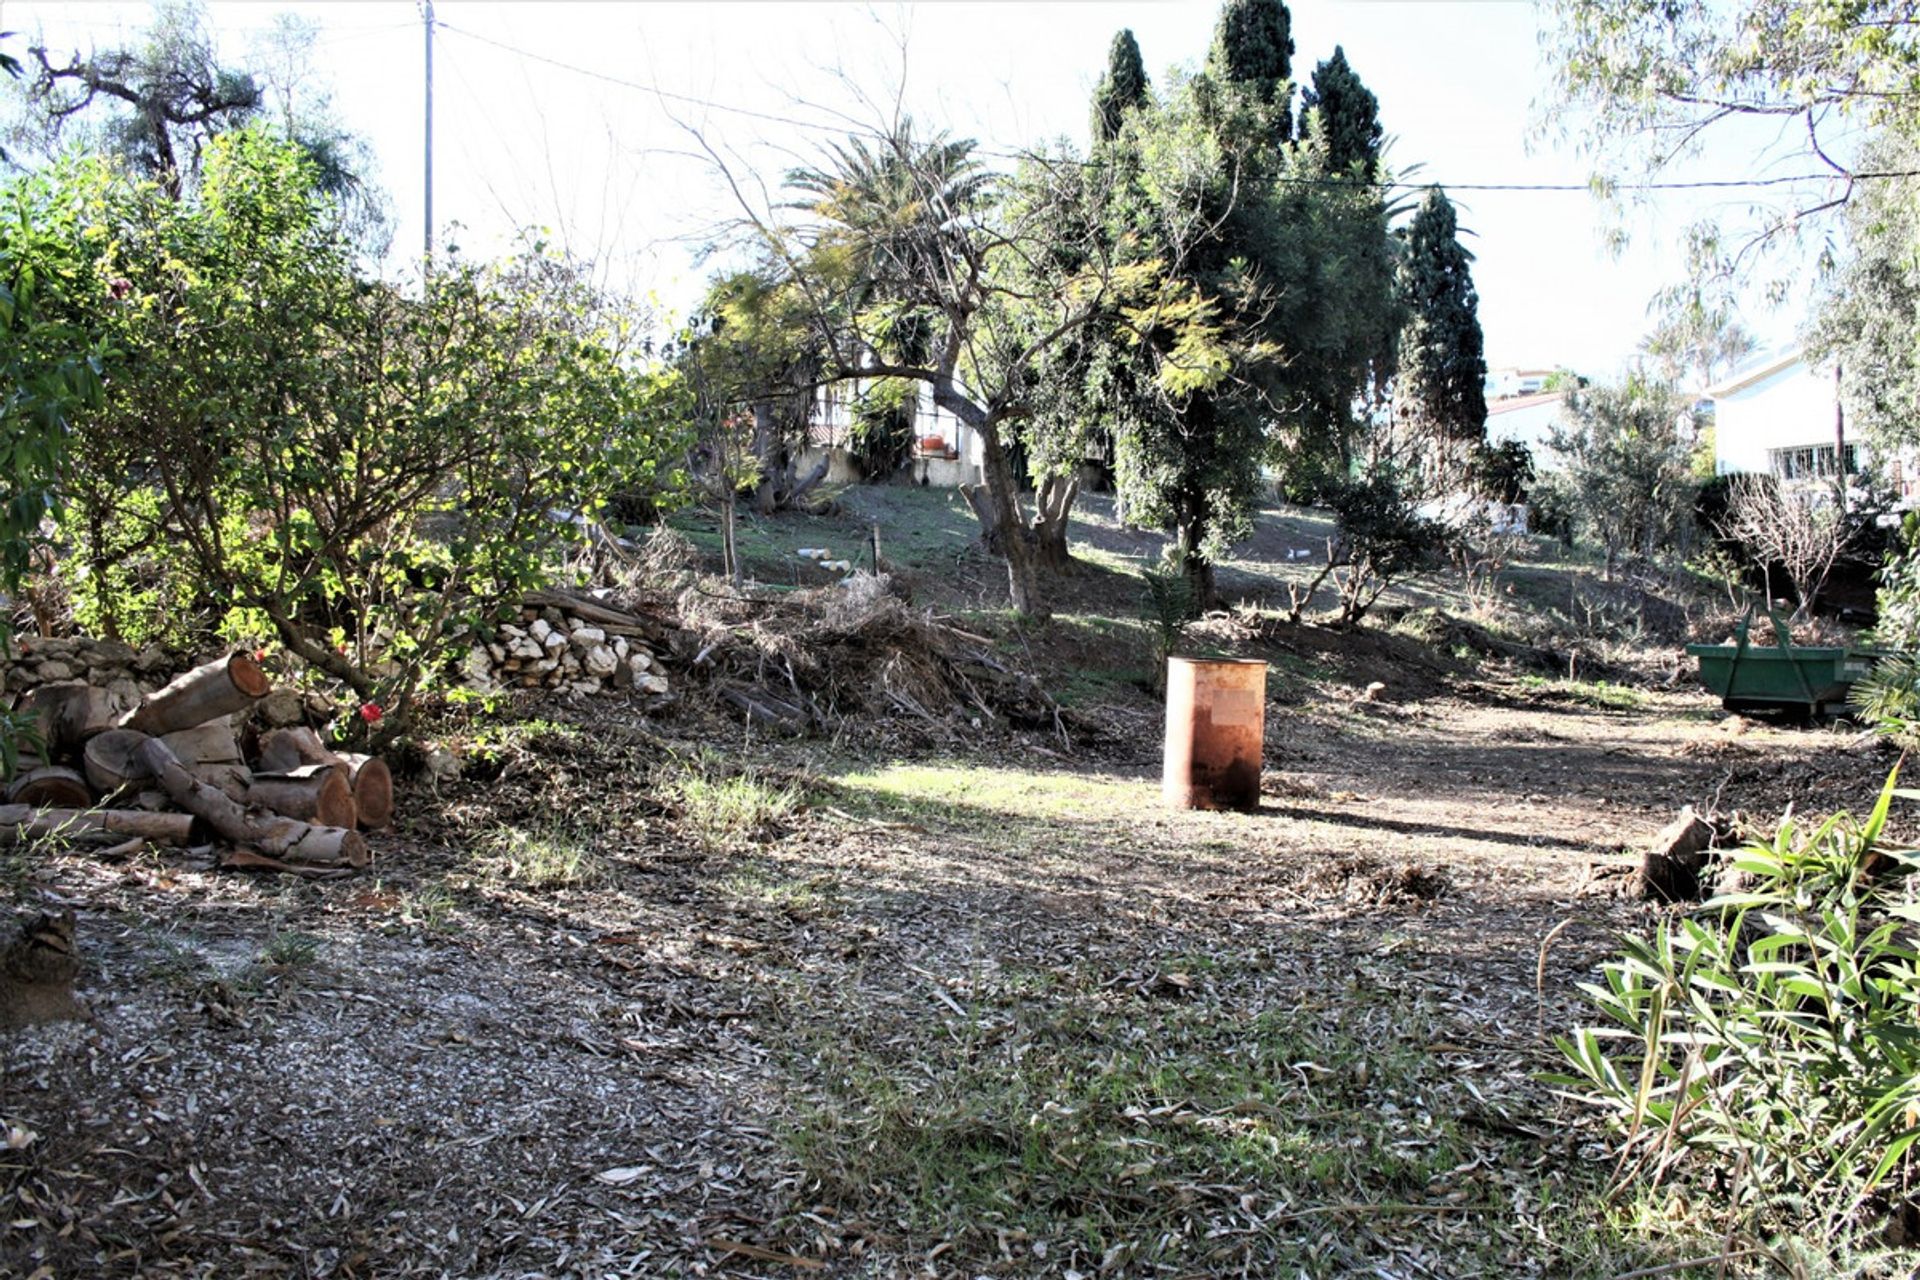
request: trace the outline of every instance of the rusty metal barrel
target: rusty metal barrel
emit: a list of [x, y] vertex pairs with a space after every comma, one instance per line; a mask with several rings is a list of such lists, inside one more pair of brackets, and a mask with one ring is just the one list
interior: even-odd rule
[[1195, 659], [1174, 657], [1168, 662], [1163, 793], [1166, 803], [1175, 808], [1232, 809], [1250, 812], [1258, 808], [1263, 757], [1265, 697], [1267, 662], [1249, 659]]

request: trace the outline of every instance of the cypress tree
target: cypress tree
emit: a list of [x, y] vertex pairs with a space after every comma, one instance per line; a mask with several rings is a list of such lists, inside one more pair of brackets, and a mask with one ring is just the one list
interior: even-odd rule
[[1281, 0], [1228, 0], [1220, 13], [1207, 66], [1217, 77], [1252, 88], [1262, 102], [1271, 104], [1280, 98], [1289, 81], [1294, 44], [1290, 32], [1290, 12]]
[[1487, 411], [1484, 390], [1486, 371], [1481, 328], [1477, 316], [1477, 294], [1470, 275], [1471, 254], [1459, 243], [1455, 210], [1440, 187], [1431, 187], [1412, 222], [1407, 249], [1398, 278], [1407, 318], [1400, 340], [1397, 416], [1445, 454], [1450, 446], [1484, 440]]
[[1362, 177], [1369, 182], [1377, 178], [1383, 135], [1377, 97], [1367, 88], [1350, 66], [1341, 47], [1337, 46], [1331, 57], [1317, 66], [1310, 87], [1303, 93], [1303, 109], [1318, 109], [1324, 129], [1330, 170], [1338, 175], [1352, 173], [1357, 164]]
[[1097, 86], [1093, 99], [1092, 136], [1096, 144], [1111, 142], [1119, 135], [1127, 109], [1144, 106], [1148, 100], [1148, 82], [1139, 48], [1132, 32], [1124, 28], [1114, 38], [1110, 48], [1107, 71]]

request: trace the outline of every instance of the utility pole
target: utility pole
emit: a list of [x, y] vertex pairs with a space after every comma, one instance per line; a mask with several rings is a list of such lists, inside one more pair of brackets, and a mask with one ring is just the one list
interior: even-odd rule
[[1844, 409], [1841, 399], [1843, 365], [1836, 361], [1834, 372], [1835, 426], [1835, 469], [1837, 480], [1837, 500], [1842, 517], [1847, 513], [1849, 473]]
[[425, 59], [424, 193], [424, 258], [426, 270], [431, 270], [434, 246], [433, 181], [433, 63], [435, 18], [433, 0], [422, 0], [421, 7], [424, 25]]

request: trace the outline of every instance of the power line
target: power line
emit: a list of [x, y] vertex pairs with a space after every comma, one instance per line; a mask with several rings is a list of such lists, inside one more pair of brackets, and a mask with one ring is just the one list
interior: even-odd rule
[[[1334, 177], [1278, 177], [1274, 180], [1284, 185], [1347, 189], [1366, 188], [1382, 191], [1422, 191], [1437, 186], [1448, 192], [1515, 192], [1548, 194], [1622, 192], [1639, 193], [1671, 191], [1760, 189], [1844, 180], [1850, 182], [1920, 177], [1920, 169], [1862, 171], [1846, 173], [1823, 172], [1743, 178], [1654, 180], [1597, 183], [1384, 181], [1366, 182]], [[441, 21], [438, 29], [477, 41], [513, 55], [616, 86], [699, 107], [768, 122], [843, 136], [849, 132], [846, 125], [806, 120], [671, 91], [523, 49]], [[973, 155], [1017, 162], [1048, 158], [1034, 153], [1008, 152], [975, 147]], [[1092, 166], [1098, 161], [1061, 157], [1069, 163]]]

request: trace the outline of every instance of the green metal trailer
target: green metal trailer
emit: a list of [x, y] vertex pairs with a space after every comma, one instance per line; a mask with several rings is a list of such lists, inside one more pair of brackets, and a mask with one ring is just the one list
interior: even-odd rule
[[1687, 645], [1686, 651], [1698, 659], [1701, 680], [1731, 711], [1800, 710], [1815, 717], [1844, 707], [1851, 685], [1871, 673], [1877, 656], [1873, 651], [1834, 646], [1793, 645], [1787, 624], [1769, 610], [1775, 643], [1771, 645], [1750, 642], [1751, 612], [1737, 624], [1734, 645]]

